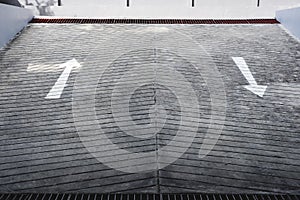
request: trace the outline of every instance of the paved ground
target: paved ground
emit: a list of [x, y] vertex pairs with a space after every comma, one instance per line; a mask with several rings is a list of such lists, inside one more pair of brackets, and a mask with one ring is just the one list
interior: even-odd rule
[[[0, 192], [172, 192], [271, 193], [300, 194], [300, 44], [286, 33], [277, 25], [75, 25], [47, 25], [35, 24], [30, 26], [9, 46], [0, 52]], [[258, 96], [243, 86], [250, 84], [255, 87], [255, 82], [268, 88]], [[231, 57], [239, 57], [240, 62], [236, 64]], [[247, 64], [255, 80], [253, 81], [245, 63]]]

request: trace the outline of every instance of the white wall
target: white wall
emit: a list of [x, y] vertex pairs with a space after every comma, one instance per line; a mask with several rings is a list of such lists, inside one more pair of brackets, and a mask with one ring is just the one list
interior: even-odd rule
[[296, 8], [294, 8], [285, 10], [281, 10], [276, 12], [276, 19], [281, 22], [281, 23], [286, 29], [300, 40], [300, 7]]
[[299, 6], [300, 6], [300, 0], [260, 0], [260, 7], [257, 7], [257, 0], [195, 0], [195, 8], [191, 7], [191, 0], [130, 0], [130, 7], [126, 8], [126, 0], [62, 0], [63, 6], [61, 7], [54, 7], [52, 8], [56, 16], [85, 17], [114, 18], [203, 18], [201, 19], [209, 18], [220, 19], [229, 18], [275, 18], [275, 14], [276, 10]]
[[33, 17], [33, 15], [31, 11], [27, 9], [22, 8], [3, 4], [0, 4], [0, 48], [1, 48], [6, 44], [12, 39], [13, 39], [16, 34], [22, 30]]

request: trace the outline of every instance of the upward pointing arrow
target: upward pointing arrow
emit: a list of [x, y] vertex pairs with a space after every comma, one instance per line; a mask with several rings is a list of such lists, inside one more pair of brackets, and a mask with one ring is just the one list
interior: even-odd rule
[[58, 99], [60, 98], [63, 91], [65, 87], [68, 80], [70, 74], [74, 66], [75, 67], [80, 67], [80, 63], [78, 63], [76, 59], [73, 59], [69, 61], [60, 65], [60, 68], [64, 67], [65, 68], [64, 70], [58, 79], [55, 84], [45, 98], [48, 99]]
[[236, 64], [244, 76], [247, 80], [249, 84], [250, 85], [243, 86], [247, 89], [260, 97], [263, 97], [265, 92], [267, 88], [267, 86], [262, 85], [258, 85], [253, 76], [248, 66], [243, 57], [232, 57], [233, 60]]

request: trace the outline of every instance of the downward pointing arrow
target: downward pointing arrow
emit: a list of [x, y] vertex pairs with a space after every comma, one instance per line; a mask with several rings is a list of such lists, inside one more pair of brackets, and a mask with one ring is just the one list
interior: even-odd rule
[[267, 86], [259, 85], [248, 85], [243, 87], [245, 87], [245, 88], [252, 92], [260, 97], [263, 97], [265, 92], [267, 88]]
[[244, 86], [244, 87], [253, 93], [259, 96], [259, 97], [263, 97], [265, 92], [267, 88], [267, 86], [262, 85], [258, 85], [253, 76], [248, 66], [243, 57], [232, 57], [233, 60], [239, 68], [242, 73], [247, 80], [249, 84], [250, 85]]

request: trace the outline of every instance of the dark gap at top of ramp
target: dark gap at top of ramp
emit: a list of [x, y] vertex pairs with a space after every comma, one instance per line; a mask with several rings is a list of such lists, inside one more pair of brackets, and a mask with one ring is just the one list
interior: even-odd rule
[[82, 24], [279, 24], [279, 22], [275, 19], [91, 19], [69, 18], [35, 18], [30, 22], [33, 23], [59, 23]]

